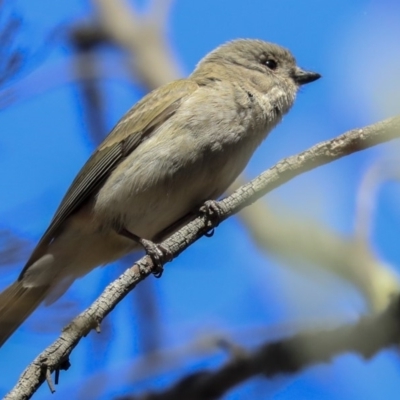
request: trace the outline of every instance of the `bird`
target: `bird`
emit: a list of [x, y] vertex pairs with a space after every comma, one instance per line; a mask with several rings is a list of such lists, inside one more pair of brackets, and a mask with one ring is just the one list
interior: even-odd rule
[[257, 39], [236, 39], [219, 46], [204, 57], [187, 78], [174, 81], [158, 88], [146, 95], [125, 114], [91, 156], [71, 184], [47, 228], [16, 281], [0, 293], [0, 347], [43, 301], [48, 306], [65, 293], [72, 283], [96, 267], [108, 264], [144, 246], [148, 251], [155, 242], [167, 236], [206, 201], [219, 198], [243, 170], [256, 149], [293, 105], [299, 88], [320, 78], [320, 74], [300, 68], [290, 51], [276, 44]]

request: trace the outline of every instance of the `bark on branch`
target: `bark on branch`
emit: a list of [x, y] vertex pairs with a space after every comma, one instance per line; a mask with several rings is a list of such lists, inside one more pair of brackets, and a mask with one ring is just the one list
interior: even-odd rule
[[[400, 137], [400, 116], [385, 120], [364, 128], [352, 130], [333, 139], [320, 143], [301, 153], [282, 160], [250, 182], [236, 190], [232, 195], [218, 202], [220, 210], [218, 218], [213, 220], [211, 225], [206, 216], [199, 216], [163, 242], [162, 246], [174, 257], [178, 255], [212, 228], [277, 187], [303, 173], [353, 153], [396, 138]], [[126, 295], [141, 281], [151, 274], [154, 267], [150, 258], [146, 255], [136, 263], [117, 279], [109, 285], [95, 302], [63, 329], [61, 336], [32, 362], [23, 373], [14, 389], [4, 398], [9, 399], [26, 399], [31, 397], [39, 386], [45, 381], [49, 371], [53, 372], [67, 367], [69, 356], [82, 337], [98, 327], [101, 322]]]

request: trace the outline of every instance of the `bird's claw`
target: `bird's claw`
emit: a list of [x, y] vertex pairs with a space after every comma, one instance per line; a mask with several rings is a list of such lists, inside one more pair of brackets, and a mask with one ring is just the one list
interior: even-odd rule
[[218, 201], [212, 200], [207, 200], [200, 208], [200, 213], [204, 215], [206, 218], [207, 227], [208, 226], [212, 227], [211, 228], [205, 235], [207, 237], [212, 237], [214, 234], [214, 228], [217, 227], [220, 221], [220, 218], [222, 214], [222, 209]]
[[172, 260], [173, 256], [169, 250], [168, 250], [160, 244], [157, 244], [152, 241], [147, 239], [141, 238], [135, 234], [124, 228], [123, 228], [118, 231], [118, 233], [135, 242], [141, 245], [144, 249], [149, 257], [152, 259], [154, 268], [152, 272], [156, 278], [160, 278], [162, 275], [164, 269], [163, 266], [166, 262]]
[[143, 247], [147, 254], [152, 260], [154, 265], [153, 274], [156, 278], [160, 278], [162, 276], [164, 269], [163, 265], [172, 258], [170, 251], [161, 245], [146, 239], [140, 239], [139, 242]]
[[206, 236], [208, 238], [212, 237], [214, 235], [215, 231], [215, 230], [213, 227], [212, 229], [208, 231], [205, 233], [204, 232], [204, 236]]

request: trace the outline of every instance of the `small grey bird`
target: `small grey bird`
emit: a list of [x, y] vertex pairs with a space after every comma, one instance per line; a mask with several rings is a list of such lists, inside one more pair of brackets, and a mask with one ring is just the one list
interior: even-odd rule
[[17, 281], [0, 293], [0, 347], [44, 299], [48, 304], [60, 297], [76, 279], [86, 274], [94, 268], [111, 262], [151, 241], [157, 241], [183, 218], [200, 207], [204, 201], [218, 198], [242, 171], [257, 147], [290, 109], [300, 86], [317, 80], [321, 75], [300, 69], [289, 51], [277, 45], [258, 40], [239, 39], [222, 45], [203, 58], [189, 78], [172, 82], [151, 92], [135, 105], [119, 122], [82, 168], [64, 197], [49, 226], [22, 271]]

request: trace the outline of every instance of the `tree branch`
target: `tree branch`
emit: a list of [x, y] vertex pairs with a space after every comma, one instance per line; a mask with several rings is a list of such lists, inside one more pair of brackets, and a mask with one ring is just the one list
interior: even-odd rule
[[118, 400], [174, 400], [179, 399], [202, 400], [211, 400], [220, 398], [234, 387], [246, 380], [261, 374], [270, 377], [283, 373], [296, 373], [307, 367], [317, 363], [330, 362], [333, 357], [345, 352], [355, 352], [367, 359], [369, 359], [383, 348], [398, 345], [400, 334], [400, 296], [396, 296], [391, 302], [388, 308], [382, 313], [365, 317], [356, 323], [329, 330], [304, 332], [272, 343], [266, 343], [250, 353], [242, 352], [217, 370], [201, 370], [183, 378], [170, 388], [160, 393], [149, 393], [143, 396], [126, 396], [118, 398]]
[[133, 61], [133, 74], [144, 84], [147, 89], [151, 90], [175, 79], [179, 79], [182, 75], [176, 62], [167, 39], [167, 19], [172, 1], [162, 0], [152, 0], [150, 9], [146, 14], [140, 15], [126, 0], [91, 0], [98, 14], [99, 23], [102, 30], [107, 34], [108, 38], [127, 51]]
[[[246, 209], [239, 215], [253, 239], [264, 250], [277, 256], [289, 266], [295, 266], [298, 271], [299, 258], [307, 264], [328, 270], [353, 284], [363, 295], [369, 308], [375, 311], [381, 311], [387, 307], [389, 296], [400, 289], [400, 280], [389, 264], [378, 258], [369, 246], [362, 246], [356, 238], [342, 235], [321, 223], [304, 218], [288, 208], [279, 213], [276, 209], [271, 210], [263, 203], [259, 203]], [[123, 0], [92, 0], [98, 11], [99, 20], [94, 30], [81, 28], [82, 32], [88, 31], [85, 35], [81, 35], [86, 43], [89, 39], [96, 43], [101, 39], [113, 43], [127, 53], [131, 59], [136, 60], [139, 68], [134, 67], [133, 72], [149, 90], [173, 77], [178, 78], [179, 74], [172, 52], [163, 44], [166, 40], [166, 22], [171, 0], [152, 0], [144, 18], [135, 9]], [[160, 60], [155, 64], [163, 68], [148, 68], [147, 53]], [[151, 40], [147, 40], [148, 31], [152, 31]]]
[[[282, 261], [288, 266], [294, 268], [299, 272], [315, 272], [315, 268], [328, 271], [354, 285], [363, 295], [370, 310], [377, 312], [384, 310], [388, 305], [391, 295], [395, 294], [400, 291], [399, 276], [390, 265], [377, 257], [369, 247], [360, 243], [354, 236], [341, 234], [316, 220], [300, 215], [286, 206], [272, 207], [264, 201], [260, 201], [242, 210], [240, 216], [253, 240], [266, 254], [272, 255]], [[243, 184], [235, 183], [235, 189]]]
[[[176, 257], [213, 227], [282, 184], [307, 171], [353, 153], [396, 138], [400, 137], [400, 115], [364, 128], [352, 130], [333, 139], [320, 143], [301, 153], [282, 160], [250, 182], [241, 187], [228, 197], [218, 202], [220, 211], [218, 220], [211, 221], [204, 215], [199, 216], [161, 243], [171, 257]], [[46, 379], [46, 372], [60, 371], [65, 366], [72, 351], [77, 345], [81, 338], [97, 327], [101, 322], [126, 295], [141, 281], [151, 274], [154, 268], [150, 258], [146, 255], [126, 271], [116, 280], [109, 285], [95, 302], [63, 329], [61, 336], [38, 356], [25, 370], [13, 390], [4, 399], [26, 399], [31, 397], [36, 390]]]

